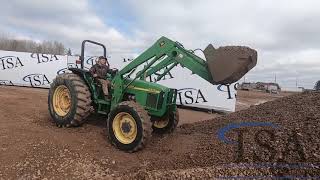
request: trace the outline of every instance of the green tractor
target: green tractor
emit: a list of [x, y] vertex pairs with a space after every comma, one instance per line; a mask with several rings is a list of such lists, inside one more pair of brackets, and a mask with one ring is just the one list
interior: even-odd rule
[[[86, 43], [92, 43], [102, 47], [106, 57], [106, 49], [103, 44], [88, 40], [82, 42], [81, 54], [80, 58], [81, 62], [81, 68], [70, 68], [71, 73], [67, 73], [57, 76], [53, 81], [50, 88], [48, 98], [48, 103], [50, 115], [58, 127], [73, 127], [78, 126], [84, 123], [89, 115], [94, 112], [99, 114], [108, 115], [106, 122], [107, 128], [107, 135], [111, 143], [120, 149], [129, 152], [134, 152], [143, 148], [146, 144], [152, 133], [172, 133], [177, 126], [179, 121], [179, 116], [176, 103], [177, 90], [152, 82], [147, 81], [148, 77], [152, 76], [156, 76], [157, 81], [161, 80], [168, 72], [178, 65], [188, 69], [199, 76], [212, 84], [229, 84], [237, 81], [245, 74], [256, 65], [257, 59], [257, 52], [247, 47], [237, 46], [228, 46], [215, 49], [211, 44], [203, 51], [206, 61], [194, 54], [194, 51], [185, 49], [180, 43], [171, 40], [165, 37], [162, 37], [148, 49], [120, 70], [116, 70], [104, 77], [112, 83], [108, 90], [112, 98], [105, 98], [102, 87], [88, 71], [84, 69], [84, 51]], [[137, 67], [142, 67], [139, 71]]]

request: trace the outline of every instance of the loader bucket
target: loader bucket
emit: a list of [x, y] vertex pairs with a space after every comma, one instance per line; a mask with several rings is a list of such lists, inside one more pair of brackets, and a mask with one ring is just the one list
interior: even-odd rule
[[208, 68], [212, 76], [213, 81], [212, 84], [230, 84], [235, 82], [242, 78], [245, 74], [255, 66], [257, 62], [257, 52], [249, 47], [239, 46], [230, 46], [220, 47], [216, 50], [210, 43], [203, 52], [207, 61]]

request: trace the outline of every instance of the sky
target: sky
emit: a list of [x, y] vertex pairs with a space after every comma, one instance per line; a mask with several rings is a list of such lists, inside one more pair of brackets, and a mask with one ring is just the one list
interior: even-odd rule
[[223, 0], [163, 0], [159, 1], [143, 0], [128, 1], [118, 0], [29, 0], [12, 0], [8, 1], [0, 0], [0, 33], [7, 34], [18, 39], [30, 39], [38, 41], [49, 40], [56, 40], [64, 43], [66, 47], [70, 47], [73, 53], [79, 53], [81, 41], [88, 38], [106, 44], [109, 54], [120, 54], [124, 57], [131, 58], [142, 52], [162, 36], [181, 42], [187, 49], [205, 48], [210, 42], [216, 47], [228, 45], [244, 45], [256, 49], [258, 53], [258, 65], [244, 77], [246, 81], [254, 82], [259, 81], [272, 82], [276, 81], [283, 87], [293, 87], [300, 86], [312, 89], [316, 81], [320, 79], [320, 1], [314, 0]]

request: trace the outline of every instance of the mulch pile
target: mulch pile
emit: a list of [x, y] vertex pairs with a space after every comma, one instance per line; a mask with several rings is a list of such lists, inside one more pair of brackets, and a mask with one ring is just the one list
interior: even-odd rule
[[[217, 118], [193, 124], [182, 125], [174, 134], [156, 141], [160, 141], [149, 150], [154, 152], [154, 156], [142, 154], [141, 159], [147, 163], [143, 168], [137, 169], [137, 173], [127, 175], [136, 178], [193, 178], [220, 178], [247, 177], [260, 179], [275, 178], [320, 178], [320, 92], [307, 92], [282, 98], [256, 106], [241, 111]], [[244, 126], [232, 129], [224, 133], [227, 139], [236, 142], [232, 144], [224, 142], [218, 138], [219, 132], [221, 135], [221, 129], [231, 124], [238, 125], [245, 122]], [[267, 124], [269, 126], [258, 126], [257, 121], [260, 125]], [[248, 126], [252, 122], [256, 124]]]

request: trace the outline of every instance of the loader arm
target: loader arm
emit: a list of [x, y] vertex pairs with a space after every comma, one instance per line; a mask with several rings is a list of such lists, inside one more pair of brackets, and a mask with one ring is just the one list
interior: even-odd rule
[[180, 44], [169, 39], [165, 37], [161, 37], [155, 44], [148, 49], [135, 59], [119, 72], [120, 75], [124, 75], [141, 65], [149, 61], [147, 66], [142, 70], [136, 74], [136, 78], [144, 79], [144, 77], [147, 77], [167, 67], [169, 71], [177, 65], [180, 64], [211, 83], [212, 81], [211, 75], [206, 64], [204, 60], [183, 48]]
[[[159, 71], [165, 69], [162, 74], [158, 75], [157, 80], [159, 80], [164, 76], [172, 69], [179, 64], [183, 67], [187, 68], [191, 71], [212, 84], [229, 84], [237, 81], [252, 68], [256, 65], [257, 57], [257, 52], [254, 50], [247, 47], [237, 46], [229, 46], [216, 49], [210, 44], [204, 51], [204, 53], [206, 60], [199, 57], [191, 51], [187, 50], [179, 43], [171, 40], [165, 37], [161, 37], [158, 41], [118, 72], [112, 83], [115, 89], [111, 107], [120, 102], [127, 87], [137, 79], [145, 80], [148, 77], [156, 73], [159, 74]], [[132, 74], [135, 69], [142, 64], [144, 65], [143, 69], [136, 73], [135, 77], [131, 77], [131, 82], [124, 84], [123, 80], [128, 73]]]
[[183, 67], [184, 67], [190, 70], [194, 74], [196, 74], [210, 83], [214, 84], [211, 73], [210, 72], [207, 65], [206, 61], [205, 61], [199, 57], [183, 48], [180, 44], [176, 43], [175, 44], [175, 48], [171, 49], [171, 52], [168, 53], [173, 55], [169, 56], [148, 70], [146, 71], [145, 76], [147, 77], [158, 72], [163, 69], [166, 68], [164, 72], [160, 75], [157, 78], [157, 82], [158, 81], [164, 76], [172, 69], [179, 64]]

